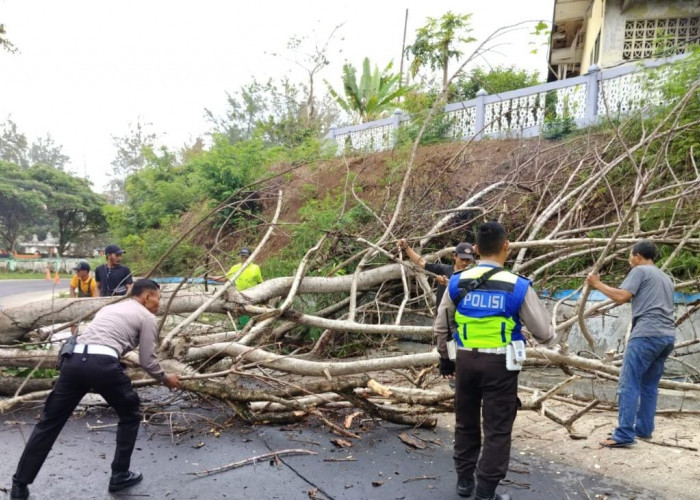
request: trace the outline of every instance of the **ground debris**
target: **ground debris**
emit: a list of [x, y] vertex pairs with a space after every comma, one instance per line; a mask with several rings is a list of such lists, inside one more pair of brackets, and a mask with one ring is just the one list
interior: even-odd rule
[[428, 448], [424, 441], [419, 438], [410, 435], [406, 433], [399, 433], [398, 437], [404, 444], [415, 449], [424, 449]]
[[340, 438], [330, 440], [331, 443], [340, 448], [348, 448], [353, 446], [353, 443], [348, 440]]

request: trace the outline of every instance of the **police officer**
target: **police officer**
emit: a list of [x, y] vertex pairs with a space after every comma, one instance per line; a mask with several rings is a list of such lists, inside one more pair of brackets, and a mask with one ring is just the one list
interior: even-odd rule
[[171, 389], [180, 388], [178, 375], [165, 373], [156, 357], [157, 325], [155, 317], [160, 301], [160, 292], [158, 284], [149, 279], [140, 279], [133, 285], [131, 298], [102, 308], [80, 337], [71, 356], [64, 358], [56, 385], [47, 399], [39, 422], [35, 427], [27, 443], [14, 476], [11, 494], [11, 499], [26, 499], [29, 494], [27, 486], [33, 482], [61, 430], [77, 405], [86, 393], [93, 390], [101, 395], [116, 411], [119, 417], [116, 439], [116, 447], [109, 487], [110, 492], [118, 491], [142, 481], [142, 474], [129, 471], [131, 455], [135, 445], [140, 424], [139, 399], [118, 359], [139, 345], [139, 361], [142, 368], [154, 378]]
[[[496, 487], [506, 474], [509, 462], [512, 428], [519, 404], [517, 396], [518, 372], [506, 369], [506, 347], [511, 341], [524, 339], [521, 329], [523, 323], [540, 343], [552, 343], [555, 337], [548, 313], [534, 291], [529, 280], [502, 269], [509, 253], [509, 244], [505, 228], [497, 222], [487, 222], [479, 227], [476, 237], [475, 252], [482, 257], [477, 266], [453, 275], [438, 312], [434, 327], [440, 358], [440, 374], [447, 379], [456, 376], [455, 411], [456, 415], [454, 457], [456, 471], [458, 476], [457, 493], [464, 497], [471, 496], [476, 486], [475, 500], [508, 500], [511, 496], [496, 494]], [[446, 341], [455, 338], [457, 346], [456, 362], [449, 360]], [[471, 292], [460, 294], [460, 289], [478, 284]], [[482, 415], [484, 437], [482, 446], [481, 431]], [[486, 280], [478, 280], [487, 273]]]

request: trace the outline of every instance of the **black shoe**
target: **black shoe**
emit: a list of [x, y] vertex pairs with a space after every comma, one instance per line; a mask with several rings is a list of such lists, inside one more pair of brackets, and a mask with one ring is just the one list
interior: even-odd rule
[[13, 500], [22, 500], [27, 499], [29, 495], [29, 491], [27, 485], [18, 481], [13, 479], [11, 492], [9, 497]]
[[467, 481], [469, 480], [460, 481], [458, 480], [456, 488], [458, 495], [462, 497], [469, 497], [473, 494], [475, 485], [474, 481]]
[[134, 485], [140, 482], [143, 478], [142, 474], [134, 472], [128, 471], [122, 472], [114, 472], [111, 477], [109, 483], [109, 492], [113, 492], [121, 490]]

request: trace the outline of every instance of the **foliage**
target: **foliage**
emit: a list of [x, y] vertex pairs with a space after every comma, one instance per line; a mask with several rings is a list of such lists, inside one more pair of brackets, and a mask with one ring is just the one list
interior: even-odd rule
[[555, 140], [563, 138], [572, 133], [576, 128], [574, 118], [566, 114], [564, 117], [560, 118], [556, 117], [552, 118], [546, 118], [540, 135], [545, 139], [551, 140]]
[[29, 166], [28, 149], [28, 141], [25, 135], [19, 131], [16, 124], [9, 119], [2, 124], [2, 132], [0, 136], [0, 159], [18, 166], [25, 169]]
[[[329, 232], [341, 234], [357, 234], [370, 220], [374, 220], [370, 213], [360, 205], [346, 206], [343, 212], [343, 196], [335, 190], [319, 200], [314, 193], [310, 193], [307, 199], [298, 212], [301, 218], [301, 223], [292, 228], [289, 243], [276, 254], [267, 260], [265, 266], [266, 275], [276, 276], [293, 275], [300, 260], [308, 249], [314, 246], [322, 234]], [[339, 263], [345, 257], [339, 256], [334, 257], [335, 253], [330, 252], [324, 268], [317, 270], [318, 273], [323, 273]], [[348, 247], [345, 251], [350, 252], [352, 248]]]
[[0, 134], [0, 159], [18, 166], [24, 168], [39, 164], [46, 165], [63, 170], [70, 158], [62, 153], [62, 146], [56, 144], [50, 134], [47, 133], [45, 137], [34, 141], [30, 144], [25, 134], [21, 133], [18, 129], [17, 124], [9, 119], [2, 124], [2, 131]]
[[280, 158], [282, 149], [267, 147], [262, 138], [260, 133], [249, 140], [231, 144], [225, 136], [214, 136], [214, 144], [211, 149], [203, 153], [192, 162], [192, 167], [197, 173], [200, 185], [200, 191], [209, 198], [220, 202], [229, 198], [232, 194], [260, 176], [264, 172], [266, 167]]
[[115, 158], [111, 161], [112, 171], [112, 179], [107, 186], [108, 190], [107, 197], [111, 203], [122, 203], [126, 201], [126, 190], [125, 183], [128, 176], [138, 171], [144, 166], [146, 161], [145, 154], [146, 149], [153, 150], [156, 138], [156, 134], [147, 130], [150, 124], [142, 124], [139, 118], [135, 124], [130, 124], [128, 133], [120, 137], [112, 136], [113, 145], [116, 150]]
[[512, 66], [499, 66], [487, 70], [481, 67], [475, 68], [465, 75], [461, 75], [456, 82], [451, 85], [449, 96], [449, 102], [470, 100], [476, 97], [479, 90], [484, 89], [488, 94], [493, 95], [509, 91], [533, 86], [541, 83], [539, 73], [535, 71], [532, 72]]
[[[180, 235], [176, 227], [161, 229], [150, 229], [137, 234], [131, 234], [121, 239], [120, 243], [129, 257], [128, 265], [134, 274], [145, 273], [151, 269], [171, 245]], [[186, 241], [179, 244], [163, 262], [156, 271], [157, 274], [168, 276], [178, 275], [194, 268], [200, 263], [200, 259], [206, 252], [205, 248]]]
[[0, 24], [0, 48], [10, 53], [15, 53], [17, 50], [16, 46], [7, 38], [4, 24]]
[[56, 144], [48, 132], [44, 138], [40, 138], [33, 142], [29, 150], [29, 159], [31, 165], [46, 165], [60, 170], [64, 170], [65, 166], [68, 162], [70, 158], [62, 153], [62, 146]]
[[0, 236], [11, 252], [15, 250], [16, 243], [21, 231], [45, 211], [46, 196], [41, 188], [41, 183], [32, 178], [27, 171], [11, 163], [0, 161]]
[[199, 195], [197, 187], [192, 181], [191, 170], [187, 165], [179, 165], [174, 154], [170, 153], [166, 148], [161, 148], [160, 155], [149, 148], [144, 148], [145, 167], [127, 178], [125, 187], [127, 196], [127, 216], [130, 232], [138, 233], [145, 229], [165, 226], [177, 216], [187, 211], [190, 205]]
[[331, 95], [344, 111], [351, 115], [359, 122], [368, 122], [379, 118], [383, 113], [391, 108], [396, 100], [408, 91], [408, 87], [401, 87], [401, 75], [391, 72], [392, 65], [391, 61], [381, 72], [377, 66], [371, 69], [369, 58], [363, 60], [362, 74], [358, 83], [357, 76], [357, 71], [353, 64], [347, 63], [343, 66], [343, 87], [345, 98], [332, 88], [329, 83], [325, 81]]
[[[448, 141], [451, 139], [450, 133], [454, 120], [447, 114], [443, 112], [438, 112], [433, 114], [423, 133], [420, 140], [420, 144], [425, 145]], [[410, 122], [399, 129], [397, 140], [397, 144], [413, 144], [415, 141], [422, 126], [428, 114], [428, 110], [424, 110], [413, 115]]]
[[27, 174], [38, 183], [38, 189], [43, 192], [46, 202], [46, 210], [58, 227], [58, 255], [63, 255], [68, 245], [75, 242], [82, 234], [104, 232], [105, 226], [105, 221], [102, 214], [103, 198], [92, 191], [89, 181], [71, 175], [53, 167], [42, 165], [37, 165], [27, 170]]
[[[254, 79], [233, 94], [227, 93], [227, 108], [223, 116], [219, 117], [209, 110], [205, 110], [207, 118], [214, 125], [214, 135], [226, 136], [231, 144], [252, 139], [257, 135], [261, 138], [265, 145], [295, 147], [308, 138], [323, 135], [337, 117], [337, 113], [328, 99], [313, 98], [313, 103], [309, 102], [308, 89], [304, 86], [293, 83], [287, 77], [278, 81], [272, 80], [262, 83]], [[306, 110], [313, 106], [313, 113]]]
[[423, 67], [428, 66], [433, 71], [442, 70], [442, 87], [447, 86], [448, 76], [448, 64], [451, 59], [457, 59], [463, 55], [461, 46], [476, 40], [468, 34], [473, 30], [469, 27], [471, 14], [458, 15], [449, 11], [438, 19], [429, 17], [427, 23], [416, 31], [416, 38], [413, 44], [405, 48], [406, 56], [412, 57], [410, 68], [413, 78]]
[[[286, 58], [304, 71], [307, 82], [303, 87], [305, 96], [303, 101], [298, 101], [302, 111], [300, 115], [304, 117], [303, 129], [315, 129], [319, 123], [319, 113], [327, 113], [328, 109], [319, 108], [318, 104], [319, 100], [315, 93], [316, 76], [331, 63], [328, 55], [331, 50], [331, 46], [342, 24], [335, 26], [325, 39], [319, 39], [316, 35], [315, 29], [311, 31], [315, 36], [303, 35], [294, 35], [288, 40], [286, 48], [287, 55], [275, 54]], [[336, 52], [341, 53], [342, 49]]]

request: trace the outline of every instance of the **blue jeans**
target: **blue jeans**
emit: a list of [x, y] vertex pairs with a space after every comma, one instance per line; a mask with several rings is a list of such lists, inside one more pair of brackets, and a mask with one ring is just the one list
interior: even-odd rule
[[619, 419], [618, 425], [611, 438], [618, 443], [630, 443], [635, 441], [635, 437], [650, 437], [654, 429], [654, 421], [658, 392], [658, 385], [663, 373], [665, 361], [673, 350], [675, 337], [634, 337], [629, 340], [624, 354], [622, 370], [619, 379], [618, 391]]

